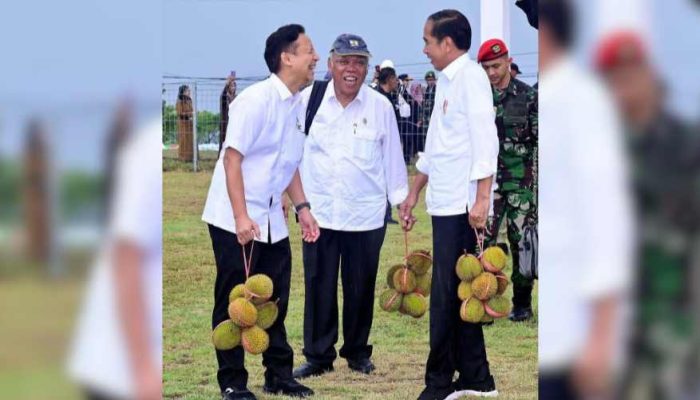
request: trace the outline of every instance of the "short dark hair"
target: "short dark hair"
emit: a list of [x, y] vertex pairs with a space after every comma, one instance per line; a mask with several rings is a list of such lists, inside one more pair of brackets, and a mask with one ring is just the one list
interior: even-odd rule
[[575, 39], [575, 21], [573, 5], [567, 0], [544, 0], [539, 3], [539, 22], [547, 25], [552, 33], [555, 41], [561, 46], [566, 49], [570, 48], [573, 44]]
[[430, 34], [438, 39], [439, 43], [446, 37], [450, 37], [458, 48], [467, 51], [471, 48], [472, 33], [470, 24], [468, 20], [463, 14], [456, 10], [452, 9], [447, 9], [436, 12], [427, 18], [434, 23]]
[[304, 27], [298, 24], [291, 24], [280, 27], [267, 38], [264, 54], [265, 61], [271, 73], [278, 73], [281, 67], [280, 58], [282, 52], [296, 52], [296, 41], [300, 35], [305, 33]]
[[386, 68], [381, 69], [377, 78], [379, 83], [381, 84], [385, 84], [392, 76], [394, 77], [396, 76], [396, 72], [393, 68], [389, 67], [384, 67]]

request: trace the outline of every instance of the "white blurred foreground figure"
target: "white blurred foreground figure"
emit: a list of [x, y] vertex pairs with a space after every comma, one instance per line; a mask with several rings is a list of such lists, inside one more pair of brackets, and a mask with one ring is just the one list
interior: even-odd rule
[[112, 209], [105, 239], [98, 254], [88, 285], [68, 365], [70, 375], [83, 387], [89, 399], [127, 399], [148, 400], [161, 398], [162, 374], [162, 236], [161, 121], [158, 117], [133, 135], [124, 145], [117, 157], [116, 178], [112, 201]]
[[606, 399], [614, 396], [615, 376], [620, 371], [623, 346], [624, 309], [632, 281], [633, 251], [632, 214], [620, 127], [611, 100], [599, 81], [575, 64], [568, 54], [573, 38], [574, 31], [572, 10], [567, 0], [544, 0], [540, 2], [539, 33], [541, 79], [540, 84], [540, 138], [539, 159], [540, 239], [539, 334], [539, 399]]

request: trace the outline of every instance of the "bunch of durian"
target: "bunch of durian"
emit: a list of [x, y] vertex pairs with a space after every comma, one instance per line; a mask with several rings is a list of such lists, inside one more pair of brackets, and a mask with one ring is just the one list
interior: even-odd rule
[[405, 259], [405, 263], [392, 266], [389, 270], [387, 276], [387, 289], [381, 293], [379, 300], [382, 309], [389, 312], [397, 311], [405, 315], [409, 315], [415, 318], [420, 318], [426, 313], [428, 306], [427, 298], [430, 294], [432, 277], [431, 271], [432, 263], [432, 258], [428, 250], [418, 250], [410, 253]]
[[510, 313], [511, 301], [503, 296], [510, 281], [502, 271], [506, 265], [507, 255], [498, 245], [486, 248], [479, 258], [472, 254], [466, 253], [459, 258], [456, 264], [456, 272], [461, 281], [458, 288], [458, 296], [462, 303], [460, 307], [460, 316], [463, 321], [473, 323], [480, 323], [490, 322], [497, 318], [505, 317]]

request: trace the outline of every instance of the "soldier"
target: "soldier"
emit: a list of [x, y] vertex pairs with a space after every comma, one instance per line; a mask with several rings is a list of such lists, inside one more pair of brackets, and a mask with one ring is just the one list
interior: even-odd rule
[[524, 224], [536, 224], [537, 220], [535, 163], [537, 151], [538, 108], [537, 93], [533, 88], [521, 81], [512, 77], [510, 73], [511, 61], [506, 44], [501, 39], [490, 39], [483, 43], [478, 53], [478, 59], [488, 76], [492, 87], [500, 147], [498, 160], [497, 183], [498, 187], [494, 196], [494, 213], [488, 239], [491, 244], [495, 244], [501, 224], [505, 220], [513, 268], [511, 277], [513, 282], [513, 310], [508, 318], [512, 321], [524, 321], [532, 317], [531, 298], [533, 280], [523, 277], [519, 270], [519, 244]]
[[[620, 110], [627, 133], [627, 148], [634, 173], [632, 179], [640, 240], [638, 250], [639, 269], [636, 281], [636, 315], [630, 352], [630, 368], [624, 382], [625, 390], [643, 387], [656, 398], [691, 398], [697, 389], [698, 366], [693, 359], [698, 353], [696, 322], [697, 310], [693, 308], [694, 295], [693, 290], [693, 262], [697, 263], [697, 251], [700, 220], [700, 179], [700, 142], [696, 132], [684, 121], [665, 108], [662, 82], [650, 63], [646, 47], [640, 36], [632, 31], [614, 32], [603, 38], [597, 49], [596, 64], [598, 70], [607, 83]], [[624, 399], [634, 394], [626, 392]]]

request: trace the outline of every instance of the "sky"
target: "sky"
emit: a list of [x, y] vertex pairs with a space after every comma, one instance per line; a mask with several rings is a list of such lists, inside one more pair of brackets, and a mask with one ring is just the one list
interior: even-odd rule
[[[24, 143], [23, 131], [29, 116], [39, 116], [45, 121], [53, 156], [61, 167], [99, 169], [104, 161], [103, 140], [117, 103], [127, 95], [135, 99], [142, 120], [157, 117], [160, 111], [162, 76], [168, 74], [222, 78], [235, 69], [239, 77], [259, 77], [268, 74], [262, 56], [265, 38], [279, 26], [292, 22], [303, 23], [320, 54], [327, 52], [334, 38], [342, 32], [353, 32], [364, 36], [374, 56], [374, 65], [389, 57], [398, 67], [398, 71], [421, 77], [431, 67], [422, 51], [422, 27], [428, 15], [440, 9], [457, 8], [469, 18], [474, 32], [473, 45], [470, 54], [473, 58], [480, 42], [479, 0], [361, 0], [345, 1], [315, 0], [72, 0], [63, 3], [47, 0], [26, 0], [7, 3], [0, 15], [0, 35], [3, 47], [3, 62], [0, 77], [0, 156], [17, 157]], [[700, 10], [692, 0], [645, 0], [651, 4], [653, 21], [650, 27], [654, 58], [669, 89], [673, 108], [690, 117], [697, 117], [700, 111], [700, 83], [696, 71], [700, 70]], [[511, 1], [511, 52], [525, 74], [525, 80], [533, 84], [536, 67], [537, 32], [528, 25], [525, 16]], [[591, 49], [591, 12], [581, 14], [590, 26], [584, 32], [580, 55], [583, 60], [589, 58]], [[210, 100], [216, 103], [221, 85], [217, 84]], [[594, 0], [577, 0], [591, 11]], [[317, 70], [321, 76], [326, 65], [320, 62]]]
[[[363, 0], [341, 1], [300, 0], [172, 0], [164, 4], [163, 21], [163, 71], [165, 75], [204, 77], [223, 77], [234, 69], [239, 77], [255, 77], [268, 75], [263, 56], [265, 38], [280, 26], [290, 23], [301, 23], [305, 28], [323, 61], [336, 37], [342, 33], [356, 33], [364, 38], [373, 56], [371, 63], [378, 64], [385, 59], [391, 59], [397, 67], [397, 73], [407, 73], [415, 77], [421, 77], [432, 67], [422, 51], [423, 24], [429, 15], [442, 9], [453, 8], [460, 10], [470, 21], [473, 34], [472, 47], [469, 53], [473, 59], [480, 44], [480, 0]], [[524, 13], [514, 5], [514, 0], [511, 5], [511, 37], [510, 50], [523, 72], [531, 78], [525, 78], [533, 84], [536, 71], [537, 31], [528, 24]], [[316, 75], [321, 77], [326, 69], [325, 62], [319, 62]]]

